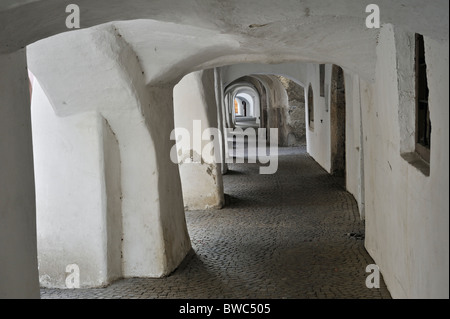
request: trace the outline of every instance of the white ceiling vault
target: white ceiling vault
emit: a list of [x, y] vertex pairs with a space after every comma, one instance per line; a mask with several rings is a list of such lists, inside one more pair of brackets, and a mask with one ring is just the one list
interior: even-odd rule
[[[135, 52], [139, 58], [149, 83], [172, 81], [194, 70], [239, 63], [277, 63], [299, 61], [337, 64], [369, 80], [373, 79], [376, 59], [376, 48], [379, 29], [368, 29], [365, 24], [366, 6], [374, 1], [348, 0], [285, 0], [277, 1], [267, 0], [227, 1], [211, 0], [207, 1], [191, 0], [128, 0], [104, 0], [100, 1], [78, 0], [82, 29], [93, 27], [97, 30], [114, 29]], [[0, 53], [13, 52], [39, 40], [64, 32], [82, 32], [82, 30], [68, 30], [64, 23], [67, 17], [66, 6], [75, 1], [47, 0], [35, 0], [9, 1], [1, 0], [0, 5]], [[395, 1], [379, 0], [381, 24], [387, 23], [437, 39], [448, 40], [448, 10], [449, 2], [445, 0], [432, 0], [428, 1], [410, 0]]]

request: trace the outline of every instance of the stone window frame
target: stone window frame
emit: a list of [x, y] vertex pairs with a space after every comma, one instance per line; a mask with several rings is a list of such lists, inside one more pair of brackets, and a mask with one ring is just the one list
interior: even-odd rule
[[415, 134], [415, 150], [423, 160], [430, 164], [431, 133], [431, 124], [428, 100], [429, 92], [427, 74], [427, 68], [425, 50], [425, 45], [423, 35], [415, 33], [415, 109], [416, 113]]
[[422, 173], [426, 177], [430, 177], [430, 152], [424, 149], [424, 147], [418, 143], [418, 111], [419, 99], [418, 92], [420, 89], [417, 82], [416, 59], [417, 52], [416, 49], [416, 35], [398, 30], [395, 34], [397, 65], [399, 108], [398, 113], [400, 133], [400, 154], [403, 159]]
[[325, 72], [326, 72], [325, 68], [325, 64], [320, 64], [319, 67], [320, 86], [320, 97], [325, 97]]
[[311, 131], [314, 131], [314, 94], [313, 90], [312, 85], [310, 82], [308, 88], [307, 92], [307, 96], [308, 108], [307, 106], [308, 114], [308, 126]]

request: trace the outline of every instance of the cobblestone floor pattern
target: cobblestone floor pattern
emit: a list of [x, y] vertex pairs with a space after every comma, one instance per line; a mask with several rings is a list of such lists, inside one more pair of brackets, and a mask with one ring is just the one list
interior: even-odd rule
[[279, 158], [279, 168], [275, 175], [259, 175], [259, 164], [229, 164], [230, 172], [223, 177], [226, 196], [226, 207], [220, 210], [204, 211], [186, 211], [186, 218], [193, 249], [179, 268], [166, 278], [158, 279], [129, 278], [117, 281], [105, 288], [85, 289], [41, 289], [41, 299], [59, 298], [64, 299], [130, 298], [191, 299], [310, 299], [382, 299], [391, 298], [381, 276], [381, 287], [377, 289], [368, 289], [365, 284], [368, 275], [365, 271], [367, 265], [375, 263], [364, 248], [364, 223], [360, 220], [357, 205], [353, 197], [341, 186], [343, 181], [328, 174], [301, 148], [286, 148]]

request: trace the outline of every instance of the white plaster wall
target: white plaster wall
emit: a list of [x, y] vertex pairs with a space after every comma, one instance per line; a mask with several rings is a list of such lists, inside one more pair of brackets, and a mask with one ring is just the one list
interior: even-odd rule
[[225, 107], [224, 89], [222, 77], [220, 68], [215, 68], [214, 72], [215, 92], [217, 109], [217, 118], [219, 131], [221, 132], [220, 146], [221, 152], [221, 173], [225, 175], [228, 169], [226, 159], [228, 156], [228, 144], [226, 141], [227, 137], [225, 133], [226, 120]]
[[[329, 91], [325, 93], [325, 97], [320, 97], [320, 85], [319, 64], [308, 64], [308, 81], [305, 87], [305, 98], [306, 124], [307, 152], [329, 173], [331, 169], [331, 159], [330, 136], [330, 123], [329, 100]], [[308, 104], [308, 94], [309, 82], [311, 85], [313, 90], [314, 102], [314, 127], [312, 130], [309, 125]], [[331, 65], [325, 65], [325, 87], [330, 88], [331, 70]]]
[[106, 250], [107, 254], [107, 278], [109, 282], [121, 278], [123, 274], [122, 267], [122, 242], [123, 238], [122, 215], [122, 202], [121, 179], [121, 168], [120, 149], [115, 135], [106, 119], [102, 118], [102, 125], [103, 149], [100, 155], [103, 155], [104, 168], [103, 173], [104, 186], [105, 191], [101, 193], [106, 197], [106, 236], [107, 246]]
[[354, 197], [357, 201], [360, 213], [360, 217], [364, 220], [364, 181], [363, 177], [364, 172], [363, 161], [363, 151], [361, 133], [361, 110], [359, 82], [359, 76], [344, 71], [346, 101], [346, 188]]
[[[180, 139], [177, 142], [180, 176], [182, 185], [184, 205], [188, 210], [198, 210], [223, 207], [224, 202], [223, 185], [220, 165], [209, 152], [203, 152], [206, 145], [214, 141], [214, 138], [203, 138], [202, 133], [209, 128], [218, 128], [217, 117], [217, 109], [214, 85], [214, 70], [209, 70], [194, 72], [185, 76], [174, 88], [174, 103], [175, 127], [186, 129], [190, 134], [190, 140]], [[219, 140], [217, 142], [214, 152], [221, 152]], [[194, 121], [199, 121], [199, 129], [194, 130]], [[195, 147], [193, 143], [198, 143], [199, 147]]]
[[25, 49], [11, 54], [0, 54], [0, 179], [0, 298], [39, 298], [40, 294], [39, 288], [37, 264], [35, 201], [33, 162], [30, 112], [29, 85]]
[[[262, 127], [269, 127], [269, 110], [271, 106], [272, 101], [271, 100], [271, 92], [267, 82], [264, 75], [253, 75], [251, 78], [259, 84], [264, 95], [260, 97], [260, 100], [265, 102], [261, 105], [263, 107], [261, 108], [263, 120], [264, 123], [261, 124]], [[270, 132], [270, 130], [267, 131]]]
[[[360, 79], [359, 76], [344, 70], [346, 106], [346, 188], [354, 197], [358, 204], [361, 219], [365, 219], [364, 176], [363, 153], [361, 116], [360, 107], [361, 103], [359, 83]], [[314, 110], [315, 114], [314, 129], [310, 129], [307, 107], [308, 99], [308, 87], [305, 88], [305, 102], [307, 142], [307, 151], [328, 173], [331, 169], [331, 138], [330, 134], [331, 124], [330, 112], [331, 80], [332, 65], [325, 65], [325, 97], [320, 97], [320, 84], [319, 65], [315, 64], [309, 64], [309, 80], [313, 88], [314, 100]]]
[[[151, 173], [157, 176], [157, 192], [151, 187], [147, 186], [141, 189], [139, 196], [145, 196], [152, 193], [156, 196], [157, 209], [146, 207], [144, 211], [146, 215], [150, 213], [160, 219], [158, 225], [161, 230], [162, 237], [160, 251], [151, 240], [156, 227], [149, 223], [143, 227], [150, 236], [144, 237], [150, 239], [145, 244], [144, 248], [152, 250], [160, 259], [160, 272], [152, 276], [166, 276], [173, 272], [181, 263], [191, 248], [191, 245], [186, 223], [183, 204], [181, 182], [177, 164], [173, 163], [170, 158], [170, 152], [176, 141], [170, 141], [170, 135], [174, 127], [173, 92], [173, 85], [164, 87], [146, 88], [149, 96], [148, 107], [144, 107], [144, 116], [152, 138], [155, 142], [155, 149], [151, 152], [156, 154], [156, 170]], [[143, 277], [148, 276], [148, 267], [155, 265], [155, 260], [149, 255], [148, 261], [137, 275]], [[141, 257], [142, 253], [147, 251], [143, 250], [132, 256], [132, 262], [136, 263]], [[130, 242], [130, 249], [136, 246], [136, 242]], [[128, 234], [132, 233], [135, 228], [128, 228]], [[136, 143], [137, 148], [143, 144]], [[136, 148], [135, 156], [139, 154]], [[142, 241], [142, 237], [136, 239]], [[144, 162], [147, 166], [149, 162]], [[133, 219], [138, 222], [138, 218]]]
[[63, 118], [56, 116], [51, 105], [36, 79], [33, 86], [32, 109], [34, 159], [36, 182], [36, 196], [38, 255], [41, 287], [65, 288], [66, 266], [70, 264], [77, 264], [80, 269], [80, 287], [90, 287], [101, 286], [108, 283], [107, 258], [107, 230], [106, 226], [107, 210], [107, 196], [105, 192], [103, 152], [103, 128], [101, 116], [95, 111]]
[[448, 227], [449, 223], [448, 178], [448, 68], [448, 41], [441, 42], [425, 38], [428, 81], [430, 92], [429, 100], [432, 125], [430, 175], [427, 177], [401, 157], [400, 132], [398, 82], [397, 60], [407, 56], [412, 47], [396, 47], [396, 33], [392, 25], [384, 25], [381, 31], [377, 52], [377, 65], [376, 84], [372, 86], [362, 81], [363, 118], [365, 147], [366, 228], [366, 248], [379, 266], [393, 298], [449, 298], [449, 248]]
[[[421, 272], [424, 268], [429, 278], [420, 277], [414, 286], [414, 295], [423, 295], [433, 298], [449, 298], [449, 187], [449, 90], [449, 42], [425, 38], [425, 47], [428, 66], [427, 72], [430, 89], [429, 103], [430, 103], [431, 120], [434, 126], [432, 135], [431, 172], [432, 181], [429, 186], [429, 198], [427, 202], [430, 212], [430, 216], [423, 216], [423, 211], [417, 209], [413, 211], [421, 217], [415, 224], [420, 227], [423, 221], [427, 222], [424, 229], [428, 235], [423, 235], [425, 242], [422, 250], [423, 256], [417, 255], [419, 261], [416, 269]], [[410, 198], [416, 200], [416, 194], [412, 193]], [[412, 237], [419, 242], [422, 238]], [[424, 286], [426, 291], [421, 292]]]
[[232, 93], [227, 91], [225, 91], [224, 104], [225, 128], [234, 128], [235, 126], [235, 114], [234, 101], [234, 97]]
[[289, 108], [288, 97], [287, 93], [284, 87], [278, 78], [275, 76], [267, 75], [269, 76], [265, 76], [271, 99], [270, 106], [268, 110], [268, 123], [269, 127], [274, 128], [278, 128], [278, 136], [279, 138], [278, 145], [283, 146], [287, 146], [288, 142], [288, 136], [289, 132], [287, 124], [288, 124], [288, 112]]
[[[245, 2], [231, 6], [217, 0], [207, 3], [190, 0], [157, 1], [133, 0], [125, 2], [118, 0], [100, 0], [95, 2], [88, 0], [78, 0], [77, 4], [83, 9], [83, 28], [89, 27], [114, 20], [119, 21], [134, 19], [150, 19], [159, 23], [164, 21], [171, 29], [169, 33], [188, 35], [192, 31], [194, 37], [200, 38], [204, 41], [187, 41], [181, 46], [183, 53], [187, 53], [179, 61], [190, 61], [183, 66], [175, 60], [170, 69], [184, 69], [183, 74], [208, 67], [246, 62], [280, 63], [284, 61], [304, 60], [333, 63], [349, 69], [356, 73], [364, 74], [365, 78], [372, 79], [375, 68], [375, 49], [378, 30], [364, 28], [364, 21], [367, 16], [365, 9], [369, 2], [358, 0], [335, 1], [325, 0], [306, 1], [286, 0], [279, 1], [265, 0], [259, 1], [256, 8], [254, 2]], [[42, 0], [20, 5], [11, 6], [11, 3], [1, 4], [0, 19], [0, 52], [12, 52], [35, 41], [67, 30], [64, 22], [67, 16], [64, 2]], [[382, 22], [395, 23], [415, 30], [426, 35], [433, 35], [439, 39], [448, 39], [448, 0], [436, 0], [423, 5], [423, 0], [410, 0], [406, 3], [389, 0], [379, 0]], [[159, 53], [169, 58], [177, 54], [176, 47], [180, 48], [179, 41], [164, 41], [167, 37], [167, 32], [161, 32], [162, 41], [158, 41], [157, 49], [163, 43], [167, 49]], [[193, 46], [204, 45], [206, 36], [211, 36], [210, 40], [218, 40], [215, 47], [207, 46], [197, 52], [204, 58], [198, 59], [190, 50]], [[162, 30], [153, 26], [136, 31], [137, 37], [147, 36], [152, 37], [153, 30]], [[144, 56], [151, 65], [159, 65], [153, 52]], [[155, 48], [155, 41], [145, 41], [149, 53]], [[233, 40], [233, 45], [229, 42], [225, 45], [225, 40]], [[25, 16], [28, 24], [22, 23]], [[30, 33], [29, 25], [34, 27]], [[174, 75], [167, 72], [167, 76]]]
[[[379, 266], [393, 298], [448, 298], [448, 196], [444, 195], [448, 193], [448, 143], [443, 141], [448, 138], [448, 42], [425, 38], [428, 70], [428, 83], [430, 90], [430, 111], [432, 123], [432, 135], [431, 172], [428, 178], [401, 157], [402, 153], [410, 149], [411, 124], [414, 120], [414, 100], [411, 96], [413, 74], [411, 57], [412, 43], [405, 40], [405, 31], [388, 25], [382, 28], [378, 49], [376, 84], [371, 84], [346, 71], [345, 76], [347, 117], [346, 122], [346, 141], [347, 189], [356, 197], [362, 218], [366, 218], [366, 248]], [[329, 171], [329, 119], [322, 100], [327, 100], [319, 97], [318, 66], [310, 65], [309, 78], [313, 86], [315, 101], [315, 122], [314, 131], [308, 131], [308, 151], [321, 166]], [[329, 83], [330, 71], [327, 64], [325, 83]]]

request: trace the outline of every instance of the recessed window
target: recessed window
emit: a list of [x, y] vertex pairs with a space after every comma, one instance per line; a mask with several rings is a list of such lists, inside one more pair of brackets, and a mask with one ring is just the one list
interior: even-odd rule
[[320, 95], [321, 97], [325, 97], [325, 64], [320, 64]]
[[310, 129], [313, 129], [314, 127], [314, 101], [313, 90], [311, 85], [310, 83], [308, 90], [308, 111], [309, 125]]
[[427, 77], [427, 68], [425, 56], [424, 37], [419, 34], [415, 34], [415, 72], [416, 104], [416, 151], [426, 162], [430, 163], [431, 130], [431, 125], [428, 99], [429, 93]]

